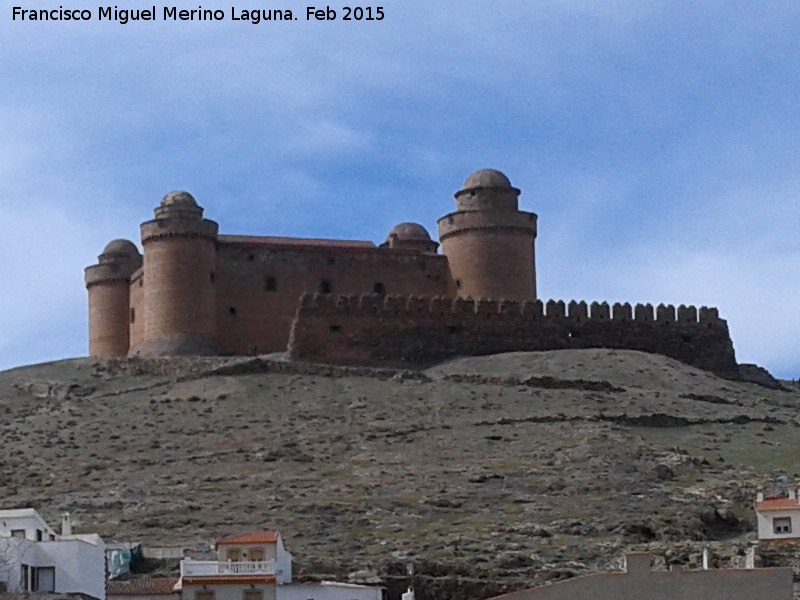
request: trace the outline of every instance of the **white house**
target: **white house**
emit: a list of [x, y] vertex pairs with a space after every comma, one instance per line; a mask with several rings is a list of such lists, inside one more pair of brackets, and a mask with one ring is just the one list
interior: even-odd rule
[[280, 534], [276, 532], [253, 532], [224, 539], [217, 542], [218, 559], [214, 561], [200, 561], [186, 558], [181, 561], [180, 579], [175, 588], [181, 595], [181, 600], [383, 600], [383, 588], [330, 582], [292, 584], [292, 557], [285, 549]]
[[105, 600], [105, 549], [103, 541], [97, 534], [72, 535], [69, 517], [65, 515], [62, 525], [62, 535], [57, 534], [34, 509], [0, 510], [0, 589], [10, 593], [37, 592], [78, 593], [101, 600]]
[[779, 480], [778, 485], [768, 492], [758, 493], [755, 505], [755, 509], [757, 520], [759, 540], [800, 540], [800, 504], [798, 504], [798, 490], [789, 488], [784, 480]]

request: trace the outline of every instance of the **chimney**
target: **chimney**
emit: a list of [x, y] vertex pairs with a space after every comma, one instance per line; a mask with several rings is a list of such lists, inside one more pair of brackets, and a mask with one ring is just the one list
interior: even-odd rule
[[61, 536], [72, 536], [72, 525], [70, 513], [62, 513], [61, 530]]

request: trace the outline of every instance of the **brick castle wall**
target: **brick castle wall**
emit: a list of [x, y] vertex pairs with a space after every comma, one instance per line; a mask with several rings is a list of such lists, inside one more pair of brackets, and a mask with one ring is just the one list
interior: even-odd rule
[[738, 373], [733, 347], [726, 323], [714, 308], [706, 308], [641, 305], [596, 303], [551, 301], [547, 302], [474, 301], [469, 299], [317, 295], [302, 296], [293, 324], [288, 349], [291, 358], [339, 364], [361, 364], [395, 366], [421, 366], [458, 356], [482, 355], [512, 351], [535, 351], [574, 348], [619, 348], [661, 354], [726, 377], [736, 378]]
[[372, 294], [377, 291], [383, 294], [409, 295], [415, 293], [432, 296], [447, 294], [449, 275], [446, 258], [440, 255], [421, 253], [409, 250], [324, 246], [280, 245], [255, 239], [250, 243], [219, 243], [217, 253], [216, 340], [223, 354], [247, 354], [285, 351], [299, 298], [304, 292], [327, 291], [338, 294]]

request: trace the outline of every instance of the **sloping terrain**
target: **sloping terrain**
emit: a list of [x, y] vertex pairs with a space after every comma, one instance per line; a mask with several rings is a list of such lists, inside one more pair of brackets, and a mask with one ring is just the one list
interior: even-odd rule
[[[0, 485], [3, 507], [34, 506], [53, 523], [60, 512], [71, 511], [80, 529], [100, 532], [106, 540], [135, 540], [163, 545], [204, 546], [223, 536], [255, 529], [279, 529], [295, 558], [297, 574], [382, 582], [395, 590], [409, 583], [405, 565], [413, 563], [418, 598], [476, 598], [598, 569], [615, 567], [625, 549], [652, 549], [671, 562], [696, 565], [703, 544], [711, 544], [723, 566], [739, 565], [756, 528], [752, 505], [756, 489], [782, 473], [800, 482], [800, 389], [788, 382], [781, 391], [725, 380], [661, 356], [618, 350], [573, 350], [458, 359], [421, 372], [339, 368], [286, 362], [275, 356], [253, 359], [69, 360], [0, 372]], [[794, 559], [766, 548], [761, 554], [764, 565]]]

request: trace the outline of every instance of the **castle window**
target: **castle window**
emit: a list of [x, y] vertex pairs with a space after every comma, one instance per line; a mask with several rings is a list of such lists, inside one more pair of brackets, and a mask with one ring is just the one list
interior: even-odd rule
[[210, 282], [213, 283], [215, 282], [215, 274], [212, 270], [210, 273]]
[[447, 331], [450, 334], [457, 334], [462, 332], [464, 328], [457, 326], [448, 326]]
[[250, 253], [252, 254], [248, 254], [248, 261], [253, 261], [255, 258], [254, 254]]
[[461, 280], [459, 279], [457, 279], [455, 283], [457, 288], [461, 288]]
[[787, 534], [792, 532], [791, 521], [791, 517], [783, 517], [779, 518], [773, 518], [773, 530], [775, 534]]
[[318, 292], [324, 294], [332, 293], [332, 285], [330, 281], [326, 280], [321, 280], [318, 287]]
[[341, 326], [339, 325], [330, 325], [329, 327], [329, 331], [333, 333], [337, 333], [341, 331]]
[[140, 288], [143, 287], [143, 278], [140, 278], [139, 281], [139, 286]]
[[383, 283], [381, 282], [375, 282], [373, 286], [373, 292], [374, 294], [383, 295], [385, 294], [385, 287]]
[[229, 307], [229, 313], [232, 315], [236, 315], [237, 311], [235, 307]]
[[265, 291], [277, 291], [277, 282], [275, 277], [269, 276], [265, 278], [264, 287]]
[[336, 261], [335, 257], [329, 257], [327, 260], [327, 264], [329, 265], [333, 265], [337, 262]]
[[131, 307], [130, 310], [130, 322], [131, 324], [135, 322], [135, 318], [136, 316], [134, 307]]

